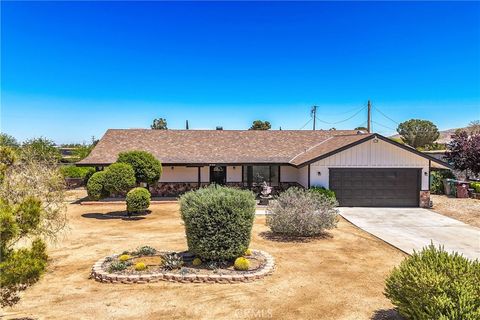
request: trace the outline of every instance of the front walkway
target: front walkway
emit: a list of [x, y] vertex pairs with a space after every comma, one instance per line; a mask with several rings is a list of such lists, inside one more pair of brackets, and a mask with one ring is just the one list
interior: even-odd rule
[[340, 214], [346, 219], [355, 225], [377, 237], [409, 254], [415, 250], [419, 250], [423, 247], [430, 244], [431, 240], [436, 245], [443, 245], [447, 251], [456, 251], [471, 259], [480, 258], [480, 229], [463, 223], [454, 219], [441, 215], [428, 210], [419, 208], [360, 208], [344, 207], [340, 209]]

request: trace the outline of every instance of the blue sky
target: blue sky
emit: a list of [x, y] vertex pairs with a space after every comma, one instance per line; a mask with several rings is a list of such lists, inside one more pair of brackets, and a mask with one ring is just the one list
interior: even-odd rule
[[[318, 123], [319, 128], [349, 129], [366, 123], [365, 110], [346, 122], [330, 124], [349, 118], [370, 99], [375, 107], [397, 122], [415, 118], [430, 119], [442, 129], [464, 126], [473, 119], [480, 119], [480, 3], [420, 2], [397, 3], [393, 2], [307, 2], [299, 3], [277, 2], [136, 2], [1, 2], [1, 130], [22, 140], [42, 135], [61, 143], [88, 141], [92, 135], [99, 137], [109, 128], [148, 128], [154, 117], [166, 117], [170, 128], [183, 128], [187, 118], [191, 128], [213, 128], [220, 124], [226, 129], [247, 129], [254, 119], [270, 120], [274, 129], [299, 129], [310, 119], [309, 110], [312, 105], [319, 105], [318, 116], [324, 123]], [[373, 109], [374, 130], [387, 135], [393, 133], [397, 124]]]

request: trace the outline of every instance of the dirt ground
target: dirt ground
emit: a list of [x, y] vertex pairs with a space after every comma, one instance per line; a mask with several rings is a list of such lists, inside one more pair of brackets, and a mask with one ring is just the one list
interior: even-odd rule
[[342, 219], [329, 237], [306, 242], [284, 242], [266, 236], [265, 216], [258, 216], [255, 221], [251, 247], [267, 251], [275, 257], [277, 268], [272, 275], [256, 282], [235, 284], [183, 284], [164, 282], [149, 284], [105, 284], [89, 279], [90, 270], [95, 261], [104, 256], [147, 244], [159, 249], [186, 250], [186, 242], [177, 204], [157, 204], [151, 206], [152, 213], [129, 220], [124, 218], [123, 205], [91, 205], [69, 204], [68, 209], [69, 229], [56, 245], [49, 248], [50, 262], [47, 272], [38, 283], [24, 292], [21, 302], [13, 308], [5, 309], [7, 319], [26, 317], [40, 319], [253, 319], [397, 319], [390, 303], [383, 295], [384, 280], [392, 268], [403, 260], [404, 254], [364, 232]]
[[433, 202], [433, 206], [432, 210], [443, 215], [456, 219], [470, 225], [480, 228], [480, 200], [476, 199], [468, 198], [456, 198], [448, 197], [444, 195], [431, 195], [431, 199]]

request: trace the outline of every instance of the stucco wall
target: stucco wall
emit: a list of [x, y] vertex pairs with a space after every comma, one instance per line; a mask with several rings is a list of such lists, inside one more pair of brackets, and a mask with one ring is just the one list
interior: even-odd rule
[[297, 182], [298, 176], [298, 169], [292, 166], [281, 166], [280, 169], [280, 181], [283, 182]]
[[227, 176], [226, 178], [227, 182], [242, 182], [242, 166], [227, 166]]
[[317, 185], [329, 188], [329, 172], [328, 168], [357, 167], [362, 168], [383, 168], [387, 167], [402, 168], [422, 168], [422, 190], [429, 190], [429, 161], [423, 157], [381, 140], [377, 140], [376, 144], [372, 139], [363, 143], [311, 164], [310, 181], [311, 186]]

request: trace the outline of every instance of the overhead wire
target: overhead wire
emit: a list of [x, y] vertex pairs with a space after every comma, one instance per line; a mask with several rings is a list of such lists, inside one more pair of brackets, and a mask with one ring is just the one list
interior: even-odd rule
[[386, 115], [386, 114], [376, 107], [374, 107], [374, 110], [378, 111], [381, 115], [393, 122], [398, 125], [400, 123], [394, 120], [390, 117]]
[[322, 120], [317, 117], [315, 118], [319, 121], [328, 124], [333, 125], [345, 122], [353, 118], [359, 114], [363, 111], [368, 107], [363, 107], [351, 116], [343, 120], [338, 121], [334, 122], [329, 122]]
[[301, 130], [313, 120], [313, 118], [309, 120], [298, 130]]

